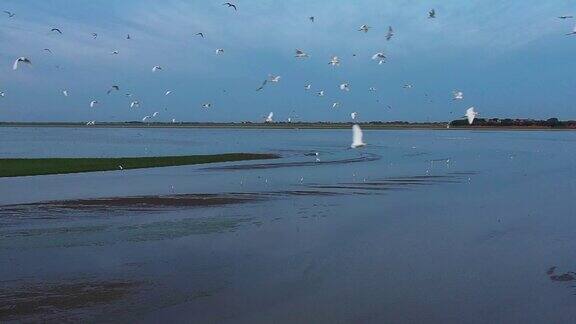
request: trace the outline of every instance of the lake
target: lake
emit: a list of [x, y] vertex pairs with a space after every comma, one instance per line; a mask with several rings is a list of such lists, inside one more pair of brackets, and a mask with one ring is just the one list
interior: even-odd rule
[[65, 128], [0, 128], [0, 157], [114, 157], [205, 154], [237, 152], [278, 153], [282, 159], [190, 166], [0, 179], [0, 320], [31, 321], [213, 322], [256, 323], [285, 322], [439, 323], [532, 322], [572, 322], [576, 317], [575, 275], [576, 265], [576, 132], [544, 131], [390, 130], [365, 131], [366, 148], [352, 150], [351, 130], [148, 129]]

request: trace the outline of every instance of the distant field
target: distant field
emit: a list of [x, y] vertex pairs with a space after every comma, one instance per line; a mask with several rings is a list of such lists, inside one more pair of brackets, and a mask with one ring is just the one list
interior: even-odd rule
[[135, 169], [202, 164], [208, 163], [227, 162], [250, 160], [271, 159], [279, 158], [279, 156], [272, 154], [232, 153], [228, 154], [208, 155], [176, 156], [154, 157], [99, 158], [50, 158], [28, 159], [0, 159], [0, 177], [10, 177], [73, 173]]

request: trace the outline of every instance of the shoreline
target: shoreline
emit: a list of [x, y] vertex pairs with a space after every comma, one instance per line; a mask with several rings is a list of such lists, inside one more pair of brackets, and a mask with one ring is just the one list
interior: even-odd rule
[[446, 128], [447, 123], [424, 123], [402, 124], [346, 123], [275, 123], [268, 124], [264, 123], [204, 123], [158, 123], [154, 124], [134, 123], [106, 123], [91, 125], [89, 126], [82, 123], [0, 123], [0, 127], [11, 128], [118, 128], [141, 129], [151, 128], [156, 129], [246, 129], [287, 130], [291, 129], [295, 130], [302, 129], [318, 130], [349, 129], [353, 124], [357, 124], [365, 130], [444, 130], [449, 131], [454, 130], [517, 131], [576, 131], [576, 128], [536, 126], [453, 126]]

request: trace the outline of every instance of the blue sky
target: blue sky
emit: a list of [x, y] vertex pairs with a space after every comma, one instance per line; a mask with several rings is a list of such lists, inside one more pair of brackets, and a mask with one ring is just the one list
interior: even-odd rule
[[[363, 0], [347, 1], [289, 0], [285, 1], [237, 0], [238, 12], [221, 5], [225, 1], [78, 0], [3, 0], [0, 9], [16, 13], [12, 19], [0, 14], [0, 63], [0, 88], [6, 95], [0, 99], [0, 121], [114, 121], [137, 120], [158, 110], [158, 121], [259, 121], [272, 110], [277, 121], [297, 116], [299, 120], [348, 121], [351, 111], [357, 111], [363, 121], [377, 120], [444, 121], [462, 116], [466, 108], [473, 106], [485, 117], [549, 118], [576, 119], [576, 59], [576, 38], [563, 35], [573, 29], [576, 19], [560, 20], [556, 16], [576, 14], [576, 4], [566, 1], [539, 1], [445, 0], [436, 2]], [[281, 81], [258, 92], [254, 91], [269, 74], [281, 75]], [[12, 72], [11, 63], [19, 56], [29, 57], [34, 64]], [[381, 50], [388, 56], [387, 64], [379, 65], [369, 58]], [[457, 89], [464, 92], [465, 100], [452, 102], [451, 92]], [[327, 64], [333, 54], [341, 58], [341, 67], [333, 68]], [[311, 56], [303, 61], [293, 58], [297, 47]], [[384, 37], [389, 24], [397, 34], [388, 43]], [[121, 92], [109, 95], [105, 92], [114, 84], [121, 86]], [[338, 87], [344, 81], [350, 84], [351, 92], [341, 92]], [[357, 31], [363, 23], [373, 27], [367, 34]], [[427, 11], [435, 7], [437, 19], [427, 19]], [[140, 109], [129, 109], [131, 100], [141, 101]], [[63, 35], [49, 33], [52, 27], [61, 28]], [[163, 72], [151, 73], [154, 65], [163, 66]], [[101, 102], [95, 109], [88, 106], [92, 99]], [[202, 109], [202, 103], [212, 102], [211, 110]], [[215, 48], [224, 48], [224, 55], [215, 55]], [[320, 90], [326, 90], [324, 98], [313, 95]], [[332, 102], [341, 102], [339, 109], [332, 109]], [[414, 84], [411, 90], [401, 88], [406, 83]], [[313, 86], [310, 92], [303, 90], [308, 82]], [[377, 93], [368, 92], [368, 87], [377, 87]], [[310, 23], [308, 16], [316, 16], [316, 22]], [[172, 90], [171, 96], [163, 96], [166, 90]], [[202, 31], [206, 38], [193, 36]], [[54, 54], [46, 53], [43, 48], [50, 48]], [[118, 50], [120, 55], [111, 55], [112, 50]], [[71, 96], [61, 95], [66, 88]]]

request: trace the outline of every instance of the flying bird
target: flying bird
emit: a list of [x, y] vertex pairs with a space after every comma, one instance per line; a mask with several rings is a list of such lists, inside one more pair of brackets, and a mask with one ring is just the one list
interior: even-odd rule
[[31, 65], [32, 63], [30, 59], [26, 57], [20, 57], [16, 59], [13, 65], [13, 70], [17, 70], [21, 62], [22, 63]]
[[311, 84], [306, 84], [308, 85], [305, 85], [304, 89], [306, 90], [310, 90], [311, 88]]
[[118, 91], [120, 90], [119, 86], [115, 85], [113, 85], [107, 92], [107, 94], [109, 94], [113, 91]]
[[453, 100], [463, 100], [464, 95], [462, 91], [458, 91], [456, 90], [454, 91], [453, 92]]
[[563, 15], [565, 16], [560, 16], [557, 18], [562, 19], [570, 19], [575, 17], [571, 15], [568, 15], [570, 16]]
[[465, 118], [466, 117], [467, 117], [468, 123], [471, 125], [478, 114], [475, 110], [475, 108], [473, 107], [471, 107], [466, 110]]
[[301, 50], [300, 49], [296, 49], [296, 52], [295, 57], [298, 58], [307, 58], [308, 56], [308, 54], [307, 54]]
[[173, 92], [171, 90], [167, 90], [165, 93], [165, 96], [167, 96], [171, 94]]
[[132, 101], [130, 104], [130, 108], [139, 108], [140, 106], [140, 105], [139, 101], [135, 100], [136, 101]]
[[386, 36], [386, 40], [389, 41], [390, 41], [393, 36], [394, 36], [394, 32], [392, 27], [390, 26], [389, 25], [388, 30]]
[[63, 90], [62, 92], [65, 97], [68, 97], [69, 95], [67, 90]]
[[119, 53], [119, 51], [117, 50], [115, 50], [111, 52], [111, 55], [118, 55]]
[[313, 23], [315, 21], [315, 17], [314, 16], [310, 16], [308, 19]]
[[1, 91], [0, 92], [0, 97], [5, 97], [5, 92]]
[[431, 19], [436, 18], [436, 14], [435, 9], [431, 9], [428, 14], [428, 18]]
[[377, 91], [378, 90], [374, 87], [370, 87], [368, 90], [368, 91], [373, 92]]
[[128, 40], [132, 39], [131, 38], [130, 34], [127, 34], [126, 39]]
[[85, 124], [88, 126], [95, 125], [95, 121], [89, 121]]
[[222, 4], [228, 6], [229, 8], [231, 7], [235, 9], [233, 10], [237, 10], [237, 9], [236, 5], [229, 2], [225, 2], [227, 3]]
[[58, 28], [53, 28], [52, 27], [51, 32], [57, 32], [58, 34], [62, 34], [62, 31]]
[[277, 75], [279, 76], [275, 76], [271, 74], [270, 73], [268, 80], [270, 82], [278, 83], [281, 78], [281, 76]]
[[224, 53], [224, 49], [219, 48], [215, 50], [215, 52], [217, 55], [222, 54]]
[[266, 85], [268, 81], [267, 79], [265, 80], [264, 80], [260, 87], [256, 89], [256, 91], [260, 91], [263, 90], [263, 89]]
[[335, 102], [332, 104], [332, 108], [335, 109], [339, 107], [340, 105], [340, 103], [339, 102]]
[[572, 35], [576, 35], [576, 27], [575, 25], [572, 31], [572, 32], [566, 34], [567, 36]]
[[384, 53], [380, 52], [378, 52], [372, 56], [372, 60], [377, 60], [379, 65], [385, 63], [386, 57]]
[[98, 34], [96, 33], [92, 33], [92, 36], [95, 40], [98, 36]]
[[270, 112], [268, 116], [266, 117], [265, 122], [267, 123], [271, 123], [273, 122], [273, 118], [274, 114], [273, 112]]
[[346, 92], [350, 91], [350, 87], [348, 83], [344, 83], [339, 86], [340, 90], [344, 91], [348, 91]]
[[330, 61], [329, 64], [329, 65], [334, 66], [338, 66], [340, 65], [340, 61], [338, 57], [337, 56], [333, 56]]
[[357, 148], [362, 147], [366, 145], [363, 140], [363, 133], [359, 125], [355, 124], [352, 128], [353, 133], [352, 140], [351, 148]]
[[155, 66], [152, 68], [152, 72], [155, 72], [159, 70], [162, 70], [162, 67], [160, 66]]
[[48, 48], [44, 48], [43, 50], [51, 54], [52, 54], [52, 51]]
[[363, 31], [361, 32], [367, 33], [371, 27], [370, 27], [366, 25], [362, 25], [358, 30], [359, 31]]
[[159, 112], [154, 112], [152, 116], [153, 117], [154, 117], [158, 116]]
[[98, 101], [94, 100], [90, 102], [90, 107], [93, 108], [98, 104]]
[[204, 38], [204, 34], [201, 32], [199, 32], [194, 35], [201, 36], [203, 38]]
[[317, 92], [317, 96], [322, 97], [325, 95], [324, 90], [319, 90], [321, 91]]
[[402, 87], [405, 89], [409, 89], [413, 88], [413, 85], [411, 84], [406, 84]]
[[357, 118], [358, 114], [357, 112], [352, 112], [350, 115], [353, 121], [354, 120]]
[[146, 117], [142, 118], [142, 122], [145, 122], [146, 120], [151, 118], [151, 116], [144, 116]]
[[203, 105], [202, 103], [202, 108], [208, 109], [212, 107], [212, 104], [210, 103], [204, 103]]
[[9, 18], [13, 18], [15, 15], [15, 14], [9, 11], [8, 11], [4, 10], [6, 11], [2, 11], [7, 14]]

